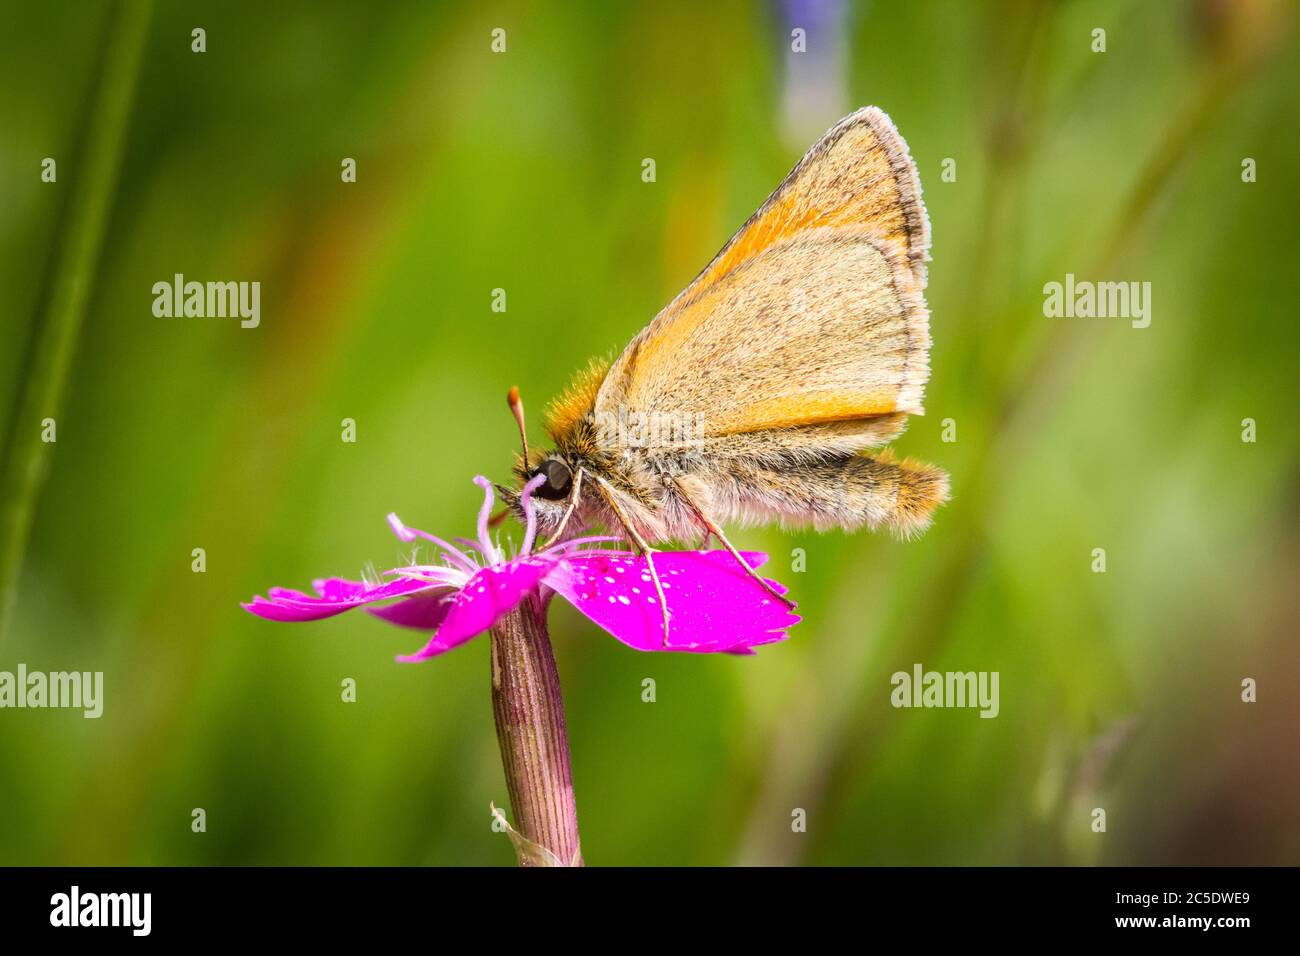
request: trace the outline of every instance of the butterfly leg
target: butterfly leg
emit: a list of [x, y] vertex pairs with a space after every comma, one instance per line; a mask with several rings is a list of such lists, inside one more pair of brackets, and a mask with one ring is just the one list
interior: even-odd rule
[[603, 496], [628, 535], [646, 558], [648, 567], [657, 595], [662, 614], [663, 632], [663, 647], [667, 648], [669, 641], [669, 611], [664, 590], [653, 561], [653, 556], [656, 551], [636, 530], [618, 503], [613, 488], [600, 475], [595, 475], [596, 480], [603, 491]]
[[722, 530], [687, 494], [679, 482], [674, 481], [673, 486], [679, 495], [706, 528], [706, 542], [708, 535], [715, 536], [735, 558], [751, 577], [773, 596], [792, 608], [797, 606], [795, 602], [778, 591], [756, 570], [751, 566], [728, 539]]
[[578, 467], [574, 476], [573, 487], [566, 509], [558, 526], [542, 546], [543, 550], [558, 541], [563, 533], [567, 524], [575, 509], [578, 502], [584, 473], [583, 469]]
[[662, 647], [667, 648], [669, 641], [669, 614], [666, 596], [653, 561], [655, 550], [642, 542], [639, 546], [646, 558], [649, 571], [659, 600], [662, 613], [663, 635]]

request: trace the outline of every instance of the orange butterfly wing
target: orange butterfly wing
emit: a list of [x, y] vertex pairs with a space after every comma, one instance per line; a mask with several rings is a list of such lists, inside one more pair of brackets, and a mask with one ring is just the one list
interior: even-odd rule
[[630, 344], [604, 377], [594, 400], [597, 413], [622, 409], [662, 415], [702, 415], [705, 436], [718, 436], [770, 429], [922, 412], [923, 387], [928, 377], [928, 316], [923, 299], [930, 232], [916, 172], [904, 142], [883, 112], [869, 107], [846, 117], [823, 137], [703, 271]]

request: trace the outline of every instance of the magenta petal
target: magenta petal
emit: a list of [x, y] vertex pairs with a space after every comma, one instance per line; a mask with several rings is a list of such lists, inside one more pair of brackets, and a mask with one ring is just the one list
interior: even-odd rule
[[[661, 610], [645, 556], [604, 552], [573, 554], [545, 580], [582, 613], [624, 643], [639, 650], [747, 654], [755, 647], [785, 639], [787, 629], [800, 620], [782, 603], [762, 588], [728, 551], [657, 552], [653, 558], [670, 610], [669, 645], [664, 647]], [[755, 568], [768, 560], [764, 553], [745, 552], [743, 557]], [[778, 582], [770, 581], [779, 592], [786, 591]]]
[[412, 597], [385, 606], [365, 608], [366, 612], [395, 625], [426, 631], [437, 630], [447, 615], [451, 605], [451, 594], [447, 589], [417, 594]]
[[417, 662], [446, 652], [488, 629], [498, 620], [517, 606], [529, 592], [537, 590], [544, 576], [553, 569], [559, 558], [532, 556], [481, 569], [446, 604], [445, 616], [437, 632], [425, 647], [414, 654], [397, 657], [400, 662]]
[[280, 622], [294, 622], [318, 620], [349, 610], [350, 606], [330, 608], [310, 608], [297, 606], [286, 602], [255, 596], [251, 602], [240, 603], [244, 609], [255, 615], [268, 620]]
[[241, 605], [251, 613], [269, 620], [284, 622], [312, 621], [327, 618], [367, 603], [411, 595], [438, 586], [428, 581], [405, 578], [378, 585], [373, 585], [336, 578], [316, 580], [313, 585], [319, 596], [312, 596], [300, 591], [284, 588], [271, 588], [266, 599], [260, 596]]

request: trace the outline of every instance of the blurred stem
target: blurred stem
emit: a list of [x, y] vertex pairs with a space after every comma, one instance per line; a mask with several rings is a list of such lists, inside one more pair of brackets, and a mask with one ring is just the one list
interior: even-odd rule
[[70, 169], [72, 186], [55, 241], [55, 255], [42, 296], [43, 308], [31, 330], [21, 378], [0, 459], [0, 641], [5, 636], [15, 601], [19, 576], [40, 488], [47, 471], [53, 443], [43, 441], [43, 419], [57, 419], [87, 300], [92, 285], [119, 168], [141, 56], [150, 17], [151, 0], [121, 0], [112, 17], [80, 155], [62, 162], [65, 173]]
[[509, 796], [516, 823], [511, 835], [521, 866], [582, 866], [565, 715], [561, 688], [546, 623], [545, 608], [539, 597], [530, 596], [513, 612], [500, 620], [491, 633], [492, 703]]

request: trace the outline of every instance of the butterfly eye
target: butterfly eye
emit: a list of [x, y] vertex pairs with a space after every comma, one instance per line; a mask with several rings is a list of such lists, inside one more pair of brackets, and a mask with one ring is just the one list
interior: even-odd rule
[[550, 500], [559, 500], [568, 496], [572, 481], [572, 473], [569, 467], [562, 461], [555, 459], [548, 459], [542, 463], [537, 473], [545, 476], [546, 480], [534, 493], [539, 497]]

